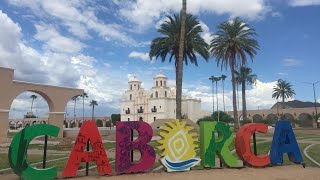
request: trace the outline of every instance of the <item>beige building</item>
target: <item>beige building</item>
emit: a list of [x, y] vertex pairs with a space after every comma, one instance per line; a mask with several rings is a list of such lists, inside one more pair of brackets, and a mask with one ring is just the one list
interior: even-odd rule
[[[150, 124], [156, 121], [170, 119], [174, 119], [176, 115], [176, 90], [172, 87], [168, 87], [168, 78], [161, 72], [153, 78], [153, 87], [149, 90], [145, 90], [142, 86], [142, 82], [135, 77], [128, 82], [128, 89], [123, 95], [120, 106], [121, 106], [121, 121], [133, 121], [142, 120]], [[191, 97], [183, 96], [182, 99], [182, 114], [185, 119], [189, 119], [195, 122], [200, 118], [202, 113], [201, 106], [201, 100], [192, 98]]]

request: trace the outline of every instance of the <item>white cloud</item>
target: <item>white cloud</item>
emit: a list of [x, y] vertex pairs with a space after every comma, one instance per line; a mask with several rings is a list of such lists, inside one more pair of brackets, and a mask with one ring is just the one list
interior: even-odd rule
[[[244, 0], [240, 1], [228, 0], [220, 1], [222, 0], [189, 0], [187, 4], [187, 11], [193, 14], [199, 14], [204, 12], [208, 13], [223, 14], [227, 14], [232, 17], [239, 16], [245, 17], [251, 19], [258, 19], [271, 9], [266, 5], [265, 0]], [[173, 12], [179, 12], [181, 8], [181, 0], [147, 0], [149, 1], [142, 0], [138, 0], [133, 2], [122, 4], [119, 13], [121, 15], [138, 26], [138, 29], [142, 29], [148, 27], [156, 21], [160, 19], [163, 14], [167, 14]]]
[[200, 21], [200, 24], [203, 30], [204, 31], [200, 34], [203, 39], [204, 39], [207, 44], [210, 44], [213, 37], [212, 34], [213, 34], [212, 31], [211, 33], [209, 28], [204, 22]]
[[69, 53], [77, 53], [81, 51], [85, 46], [84, 44], [79, 41], [75, 39], [63, 36], [52, 26], [48, 25], [41, 25], [37, 24], [35, 25], [37, 32], [34, 38], [45, 43], [43, 48], [46, 50], [51, 50], [56, 52]]
[[316, 5], [320, 5], [320, 0], [288, 0], [289, 4], [289, 5], [294, 6], [309, 6]]
[[271, 13], [271, 16], [275, 18], [282, 18], [283, 16], [280, 12], [276, 11], [275, 11]]
[[285, 72], [280, 72], [275, 74], [278, 74], [276, 75], [283, 76], [288, 76], [289, 74]]
[[[71, 39], [64, 39], [54, 28], [45, 26], [38, 26], [38, 31], [36, 38], [42, 42], [45, 48], [43, 52], [40, 52], [28, 45], [21, 37], [21, 27], [0, 10], [0, 24], [2, 25], [0, 29], [0, 60], [0, 66], [8, 67], [15, 69], [15, 79], [26, 81], [62, 86], [66, 86], [78, 88], [84, 88], [89, 94], [90, 100], [94, 99], [99, 102], [99, 107], [97, 107], [97, 111], [104, 115], [112, 113], [119, 107], [119, 98], [121, 94], [127, 87], [127, 78], [121, 74], [126, 72], [119, 72], [112, 69], [110, 64], [105, 63], [103, 69], [95, 67], [97, 62], [95, 58], [81, 53], [82, 46], [75, 49], [64, 51], [53, 44], [51, 44], [50, 39], [55, 38], [64, 40], [73, 44], [78, 41]], [[10, 117], [17, 115], [21, 116], [29, 111], [30, 107], [20, 107], [21, 103], [29, 104], [29, 97], [17, 98], [12, 108], [19, 107], [19, 112], [13, 112]], [[36, 108], [40, 116], [47, 112], [47, 106], [42, 105]], [[65, 43], [60, 43], [61, 46], [67, 47]], [[86, 111], [90, 110], [90, 106], [86, 106]], [[77, 108], [77, 111], [82, 111]]]
[[[275, 86], [276, 82], [263, 82], [259, 80], [257, 80], [256, 84], [250, 89], [246, 90], [247, 109], [252, 110], [257, 109], [258, 105], [259, 106], [261, 110], [262, 108], [269, 109], [270, 107], [276, 103], [276, 99], [272, 99], [273, 87]], [[195, 98], [201, 98], [202, 102], [202, 107], [203, 109], [211, 112], [212, 110], [212, 98], [211, 87], [207, 86], [203, 86], [192, 90], [188, 89], [187, 94]], [[232, 102], [232, 91], [225, 90], [225, 102], [226, 110], [229, 111], [233, 109]], [[220, 86], [218, 92], [219, 110], [223, 109], [223, 98], [222, 89]], [[239, 101], [240, 111], [242, 108], [242, 104], [241, 91], [239, 88]], [[216, 94], [215, 95], [215, 110], [217, 101]]]
[[118, 43], [127, 45], [136, 46], [140, 44], [125, 33], [120, 25], [114, 24], [107, 24], [100, 20], [95, 14], [95, 8], [90, 6], [90, 1], [86, 1], [72, 0], [68, 1], [62, 0], [31, 0], [27, 1], [23, 0], [7, 0], [11, 4], [20, 7], [25, 7], [29, 8], [33, 11], [34, 15], [44, 18], [52, 20], [57, 20], [57, 24], [63, 24], [67, 29], [70, 32], [74, 35], [80, 38], [90, 38], [90, 31], [94, 31], [101, 37], [107, 41], [115, 40], [117, 44]]
[[289, 58], [285, 59], [282, 61], [282, 64], [286, 67], [293, 67], [301, 65], [302, 62], [300, 60]]
[[142, 60], [143, 61], [151, 61], [149, 55], [149, 53], [145, 53], [135, 51], [131, 52], [128, 56], [130, 58], [137, 58]]

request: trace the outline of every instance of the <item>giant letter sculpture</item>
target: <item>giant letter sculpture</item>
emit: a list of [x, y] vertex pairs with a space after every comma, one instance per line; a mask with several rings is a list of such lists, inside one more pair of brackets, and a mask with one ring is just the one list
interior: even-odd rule
[[[200, 124], [200, 149], [201, 165], [204, 167], [215, 167], [215, 161], [216, 153], [222, 161], [228, 166], [230, 167], [234, 167], [238, 166], [238, 159], [232, 155], [231, 151], [229, 150], [229, 146], [230, 146], [233, 140], [232, 132], [227, 124], [222, 122], [208, 121], [201, 121]], [[215, 133], [216, 131], [218, 135], [218, 139], [215, 138]]]
[[160, 145], [157, 149], [162, 150], [161, 157], [162, 155], [161, 162], [166, 168], [168, 172], [181, 171], [186, 171], [200, 163], [200, 159], [195, 157], [196, 156], [196, 152], [195, 148], [199, 146], [196, 144], [198, 140], [198, 136], [195, 132], [191, 132], [195, 129], [184, 121], [181, 121], [177, 119], [170, 122], [167, 122], [166, 125], [160, 127], [160, 133], [161, 139], [157, 141]]
[[268, 154], [256, 156], [252, 153], [250, 143], [251, 137], [254, 132], [268, 133], [267, 132], [269, 127], [265, 124], [251, 123], [245, 125], [240, 128], [236, 135], [235, 145], [236, 149], [236, 151], [240, 159], [248, 163], [253, 166], [260, 167], [266, 166], [270, 164], [270, 158]]
[[[152, 167], [155, 161], [156, 156], [154, 149], [150, 145], [146, 144], [152, 139], [153, 133], [151, 126], [147, 123], [140, 121], [134, 121], [130, 122], [117, 122], [116, 125], [116, 171], [118, 174], [125, 173], [143, 172]], [[141, 154], [140, 161], [136, 163], [131, 161], [131, 150], [139, 150]], [[135, 141], [131, 141], [131, 130], [135, 130], [139, 133], [139, 137]]]
[[286, 153], [288, 154], [289, 160], [295, 163], [302, 163], [303, 161], [300, 150], [298, 145], [293, 131], [291, 125], [289, 121], [278, 121], [276, 124], [275, 130], [271, 147], [270, 151], [270, 155], [271, 163], [274, 164], [282, 164], [283, 162], [283, 154]]
[[[78, 168], [81, 162], [96, 162], [98, 169], [100, 175], [111, 174], [112, 172], [107, 155], [106, 154], [105, 149], [103, 144], [95, 121], [89, 120], [91, 121], [85, 121], [82, 125], [76, 141], [65, 168], [62, 175], [64, 177], [75, 177], [77, 174]], [[94, 152], [84, 152], [85, 147], [89, 141]]]
[[29, 143], [36, 137], [39, 136], [46, 135], [50, 136], [57, 137], [59, 132], [59, 128], [55, 126], [44, 124], [39, 124], [27, 127], [22, 130], [15, 135], [11, 143], [9, 150], [9, 162], [11, 167], [16, 174], [25, 180], [35, 180], [33, 179], [49, 180], [53, 179], [57, 177], [57, 171], [56, 167], [45, 169], [37, 169], [30, 166], [27, 161], [27, 151]]

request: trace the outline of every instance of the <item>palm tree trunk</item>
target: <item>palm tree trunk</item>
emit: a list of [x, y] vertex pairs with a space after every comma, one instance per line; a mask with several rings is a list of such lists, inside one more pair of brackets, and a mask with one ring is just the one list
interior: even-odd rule
[[182, 0], [181, 20], [181, 22], [180, 39], [179, 48], [179, 54], [178, 61], [176, 69], [176, 87], [177, 85], [176, 94], [176, 118], [181, 120], [182, 116], [181, 118], [182, 97], [182, 86], [183, 68], [184, 49], [185, 42], [185, 38], [186, 20], [186, 0]]
[[285, 109], [284, 99], [285, 99], [283, 95], [282, 97], [282, 109]]
[[94, 120], [94, 103], [93, 105], [92, 116], [92, 120]]
[[222, 81], [223, 89], [223, 103], [224, 113], [225, 111], [225, 106], [224, 93], [224, 80]]
[[74, 109], [74, 122], [76, 118], [75, 108], [76, 110], [76, 100], [75, 98]]
[[232, 58], [231, 67], [232, 80], [233, 96], [233, 112], [235, 124], [234, 127], [234, 131], [237, 132], [240, 126], [238, 118], [237, 104], [236, 100], [237, 98], [236, 93], [236, 89], [235, 72], [235, 57], [233, 54]]
[[247, 118], [246, 102], [246, 83], [244, 80], [242, 83], [242, 109], [243, 113], [242, 114], [243, 120], [246, 120]]
[[237, 101], [237, 110], [240, 110], [240, 106], [239, 103], [240, 105], [239, 100], [239, 85], [240, 84], [236, 83], [236, 93], [237, 99], [236, 97]]
[[84, 100], [85, 96], [83, 94], [83, 122], [84, 120]]
[[32, 114], [33, 106], [34, 98], [32, 98], [31, 111], [32, 115], [33, 113]]
[[218, 96], [218, 81], [216, 81], [216, 91], [217, 105], [217, 111], [218, 115], [217, 113], [218, 117], [218, 123], [220, 119], [219, 113], [220, 115], [219, 111], [219, 107], [218, 103], [219, 105]]

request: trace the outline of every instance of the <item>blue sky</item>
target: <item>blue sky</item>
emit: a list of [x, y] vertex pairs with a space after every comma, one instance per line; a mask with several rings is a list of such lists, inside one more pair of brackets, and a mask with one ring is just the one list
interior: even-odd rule
[[[159, 36], [156, 30], [167, 15], [177, 13], [181, 7], [181, 0], [146, 0], [130, 1], [120, 0], [106, 1], [72, 0], [68, 1], [60, 0], [5, 0], [0, 2], [0, 66], [10, 67], [16, 69], [15, 79], [64, 86], [83, 88], [89, 93], [90, 99], [96, 99], [99, 103], [96, 115], [108, 115], [119, 112], [119, 101], [123, 92], [127, 89], [127, 80], [133, 75], [137, 75], [146, 89], [150, 89], [152, 85], [152, 77], [161, 70], [172, 80], [170, 85], [174, 86], [174, 64], [148, 60], [149, 45], [152, 39]], [[318, 54], [320, 50], [319, 41], [320, 26], [317, 22], [320, 16], [320, 0], [245, 0], [241, 1], [225, 0], [188, 0], [188, 11], [198, 17], [204, 30], [203, 37], [210, 42], [210, 34], [214, 33], [218, 24], [237, 16], [241, 17], [249, 23], [256, 30], [261, 48], [253, 63], [248, 64], [258, 76], [258, 83], [252, 88], [248, 88], [248, 109], [255, 109], [259, 106], [263, 108], [269, 108], [277, 101], [271, 98], [272, 88], [276, 80], [280, 78], [287, 80], [292, 83], [296, 92], [294, 99], [309, 101], [313, 100], [312, 86], [301, 82], [314, 82], [320, 80], [316, 73], [320, 63]], [[229, 77], [226, 82], [226, 95], [227, 109], [231, 109], [231, 92], [230, 73], [217, 67], [215, 59], [211, 58], [208, 63], [199, 58], [199, 67], [187, 66], [184, 71], [184, 92], [190, 96], [201, 98], [203, 109], [210, 110], [212, 101], [209, 76], [225, 74]], [[18, 116], [25, 112], [30, 103], [29, 94], [25, 94], [18, 97], [12, 106], [16, 108]], [[44, 114], [47, 110], [40, 97], [36, 103], [39, 114]], [[318, 86], [316, 92], [320, 95]], [[72, 108], [71, 102], [68, 108]]]

